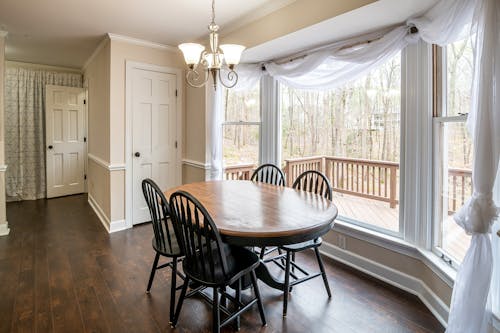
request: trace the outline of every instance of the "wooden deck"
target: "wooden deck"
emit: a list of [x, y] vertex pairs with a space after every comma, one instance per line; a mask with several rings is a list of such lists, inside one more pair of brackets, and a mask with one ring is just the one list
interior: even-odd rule
[[[391, 209], [388, 203], [376, 200], [364, 198], [356, 196], [333, 192], [333, 201], [338, 208], [340, 216], [344, 216], [364, 223], [392, 231], [398, 232], [399, 228], [399, 205]], [[445, 251], [461, 261], [465, 254], [470, 242], [470, 236], [466, 235], [464, 231], [454, 222], [451, 214], [444, 224], [444, 228], [443, 232], [445, 236], [443, 243], [443, 247]]]

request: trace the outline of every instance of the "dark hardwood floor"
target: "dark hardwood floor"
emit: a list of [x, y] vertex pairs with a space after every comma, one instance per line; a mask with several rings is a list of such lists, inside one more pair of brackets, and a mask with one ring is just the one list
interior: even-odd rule
[[[56, 199], [8, 203], [7, 212], [11, 234], [0, 238], [0, 332], [171, 332], [168, 320], [169, 288], [170, 270], [158, 271], [150, 295], [144, 294], [154, 253], [151, 247], [152, 230], [149, 224], [108, 235], [88, 204], [86, 196], [79, 195]], [[333, 297], [328, 301], [321, 279], [316, 279], [294, 288], [290, 298], [287, 319], [282, 318], [282, 294], [260, 283], [268, 323], [268, 327], [261, 327], [257, 307], [245, 313], [241, 321], [241, 332], [442, 332], [443, 328], [418, 299], [356, 272], [325, 257], [325, 262]], [[198, 298], [190, 298], [185, 303], [175, 332], [205, 332], [211, 330], [211, 310], [207, 303]], [[306, 265], [316, 266], [313, 255], [305, 254], [299, 258]], [[231, 332], [232, 326], [223, 330]]]

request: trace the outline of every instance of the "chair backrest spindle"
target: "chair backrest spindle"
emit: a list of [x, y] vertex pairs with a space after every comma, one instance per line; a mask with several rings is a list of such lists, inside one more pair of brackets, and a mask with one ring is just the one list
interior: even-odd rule
[[253, 173], [251, 177], [252, 181], [262, 182], [274, 185], [281, 186], [285, 186], [285, 177], [282, 171], [276, 166], [272, 164], [263, 164], [256, 169]]
[[197, 271], [201, 278], [207, 281], [216, 279], [215, 267], [222, 267], [222, 272], [225, 278], [229, 272], [222, 240], [216, 226], [205, 207], [195, 198], [190, 194], [184, 191], [177, 191], [170, 196], [170, 206], [179, 242], [185, 254], [185, 261], [192, 269]]
[[309, 170], [299, 175], [292, 185], [294, 189], [302, 190], [318, 194], [324, 197], [329, 200], [332, 200], [332, 189], [329, 181], [323, 173], [313, 170]]

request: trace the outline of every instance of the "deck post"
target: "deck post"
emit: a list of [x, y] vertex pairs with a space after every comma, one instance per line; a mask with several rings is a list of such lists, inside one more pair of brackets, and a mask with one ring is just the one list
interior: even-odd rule
[[389, 198], [390, 208], [395, 208], [397, 203], [396, 196], [396, 184], [397, 180], [396, 173], [396, 167], [394, 166], [393, 165], [390, 169], [390, 194]]

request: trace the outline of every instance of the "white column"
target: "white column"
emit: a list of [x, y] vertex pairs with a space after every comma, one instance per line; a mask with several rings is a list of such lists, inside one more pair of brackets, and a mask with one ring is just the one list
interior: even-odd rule
[[402, 111], [401, 115], [402, 139], [400, 165], [400, 193], [400, 200], [405, 201], [400, 215], [403, 219], [404, 239], [422, 248], [431, 249], [432, 217], [432, 117], [432, 50], [430, 45], [421, 41], [407, 47], [402, 54]]
[[260, 91], [261, 101], [261, 121], [260, 146], [260, 154], [259, 158], [261, 164], [268, 163], [274, 164], [281, 167], [281, 118], [279, 100], [279, 86], [278, 82], [268, 75], [264, 75], [261, 80], [261, 87]]

